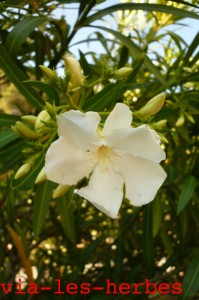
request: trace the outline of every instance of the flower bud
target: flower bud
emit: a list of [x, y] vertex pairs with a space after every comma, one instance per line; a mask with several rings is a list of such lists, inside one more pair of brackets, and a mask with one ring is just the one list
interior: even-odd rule
[[36, 116], [30, 115], [24, 115], [26, 116], [22, 116], [21, 119], [26, 122], [30, 125], [35, 126]]
[[41, 136], [40, 135], [28, 127], [23, 123], [21, 121], [17, 121], [14, 127], [12, 127], [13, 131], [21, 137], [23, 138], [32, 139], [37, 139]]
[[193, 72], [191, 68], [187, 67], [185, 67], [182, 69], [186, 72], [191, 73]]
[[23, 176], [27, 174], [30, 170], [32, 166], [32, 163], [29, 162], [24, 164], [18, 169], [17, 173], [16, 173], [14, 178], [17, 179], [18, 179]]
[[186, 115], [187, 118], [191, 123], [195, 124], [195, 120], [194, 119], [191, 115], [187, 114]]
[[167, 120], [165, 119], [160, 121], [159, 121], [155, 123], [153, 127], [155, 128], [153, 129], [159, 130], [163, 130], [161, 129], [165, 128], [166, 124], [167, 124]]
[[122, 68], [121, 68], [114, 72], [114, 77], [120, 79], [128, 77], [131, 73], [133, 69], [129, 67], [124, 67]]
[[189, 89], [194, 88], [195, 85], [194, 82], [187, 82], [184, 84], [184, 88]]
[[50, 116], [53, 120], [56, 120], [56, 115], [57, 115], [55, 106], [51, 104], [48, 102], [46, 102], [46, 105], [47, 111]]
[[165, 101], [165, 94], [163, 93], [161, 93], [151, 99], [147, 104], [138, 111], [134, 113], [134, 117], [135, 116], [143, 118], [147, 118], [155, 114], [160, 111]]
[[17, 129], [15, 126], [11, 125], [11, 129], [15, 132], [15, 134], [21, 137], [20, 131], [19, 133]]
[[46, 110], [42, 110], [37, 117], [35, 124], [35, 130], [39, 133], [45, 133], [50, 129], [46, 127], [46, 125], [41, 121], [47, 122], [51, 121], [50, 115], [49, 114]]
[[184, 115], [182, 113], [179, 118], [177, 120], [175, 124], [176, 127], [179, 127], [183, 125], [185, 121]]
[[35, 181], [35, 185], [36, 184], [40, 183], [46, 180], [47, 178], [46, 177], [45, 168], [43, 167], [39, 173]]
[[167, 138], [163, 135], [161, 135], [161, 141], [164, 143], [168, 144], [169, 142]]
[[70, 186], [68, 185], [58, 185], [56, 189], [53, 190], [52, 198], [54, 199], [62, 196], [70, 189]]
[[39, 67], [43, 73], [47, 78], [48, 79], [53, 80], [51, 81], [55, 81], [56, 80], [57, 82], [57, 76], [55, 72], [55, 71], [52, 70], [47, 67], [43, 66], [44, 65], [39, 65]]
[[65, 65], [66, 69], [68, 69], [71, 75], [71, 79], [70, 80], [72, 84], [73, 87], [77, 87], [83, 84], [84, 78], [81, 67], [79, 63], [76, 59], [76, 58], [71, 55], [68, 55], [68, 54], [64, 56]]

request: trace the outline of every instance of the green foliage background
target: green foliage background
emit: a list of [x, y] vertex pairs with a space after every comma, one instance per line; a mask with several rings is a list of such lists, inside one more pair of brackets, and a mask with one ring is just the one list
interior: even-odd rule
[[[178, 296], [154, 294], [154, 299], [198, 299], [199, 279], [199, 221], [198, 217], [199, 209], [198, 182], [199, 175], [198, 138], [199, 114], [198, 104], [199, 98], [199, 54], [198, 49], [199, 33], [189, 45], [180, 32], [176, 33], [170, 24], [179, 24], [183, 25], [185, 18], [199, 20], [197, 1], [144, 1], [126, 1], [113, 6], [109, 0], [105, 9], [99, 9], [98, 3], [104, 1], [36, 1], [9, 0], [0, 2], [0, 40], [1, 96], [0, 133], [0, 282], [13, 283], [16, 275], [23, 266], [31, 280], [31, 265], [37, 267], [38, 275], [35, 281], [38, 285], [54, 286], [54, 278], [62, 278], [63, 287], [70, 282], [80, 283], [85, 282], [104, 286], [106, 278], [116, 283], [126, 282], [130, 283], [143, 282], [146, 278], [155, 283], [166, 282], [171, 285], [175, 282], [183, 282], [183, 294]], [[163, 166], [168, 175], [164, 184], [151, 204], [135, 209], [124, 199], [119, 217], [115, 220], [110, 219], [73, 193], [72, 189], [62, 197], [53, 200], [52, 192], [56, 185], [48, 181], [35, 185], [35, 179], [43, 166], [46, 148], [54, 138], [53, 134], [44, 144], [18, 137], [10, 128], [19, 120], [21, 115], [29, 114], [37, 116], [45, 105], [45, 101], [61, 106], [67, 104], [67, 98], [59, 88], [39, 81], [43, 76], [38, 66], [44, 64], [56, 70], [63, 66], [63, 55], [70, 50], [75, 34], [89, 25], [95, 33], [91, 36], [84, 36], [78, 43], [80, 62], [89, 85], [81, 89], [81, 102], [84, 110], [110, 111], [116, 102], [123, 101], [129, 104], [133, 111], [137, 110], [153, 97], [162, 91], [166, 91], [166, 102], [162, 110], [148, 121], [154, 129], [157, 122], [166, 118], [168, 124], [160, 133], [165, 135], [169, 143], [163, 142], [167, 156]], [[64, 18], [53, 17], [53, 10], [64, 5], [66, 13], [71, 13], [68, 4], [74, 4], [78, 12], [78, 16], [74, 26], [70, 27]], [[37, 155], [33, 169], [25, 176], [15, 181], [14, 176], [26, 157], [23, 149], [29, 149], [29, 156]], [[101, 292], [87, 295], [85, 299], [150, 299], [148, 295], [104, 295]], [[125, 66], [132, 67], [133, 71], [127, 78], [113, 80], [113, 72]], [[1, 299], [35, 299], [30, 295], [4, 295], [0, 289]], [[91, 45], [96, 40], [100, 42], [104, 50], [102, 55]], [[113, 26], [107, 26], [106, 22], [94, 22], [101, 20], [106, 20], [107, 16], [112, 17]], [[83, 43], [89, 43], [89, 50], [83, 54], [81, 47]], [[146, 23], [145, 27], [139, 26], [139, 12], [143, 12], [141, 21]], [[49, 293], [45, 293], [36, 298], [49, 299]], [[96, 84], [100, 84], [103, 89], [96, 94]], [[84, 299], [83, 295], [78, 294], [70, 298]], [[61, 299], [52, 293], [50, 299]], [[10, 85], [11, 81], [17, 89]], [[129, 17], [131, 22], [125, 22]]]

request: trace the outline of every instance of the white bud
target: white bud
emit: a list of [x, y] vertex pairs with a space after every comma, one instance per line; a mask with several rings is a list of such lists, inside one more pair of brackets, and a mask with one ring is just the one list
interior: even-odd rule
[[58, 185], [56, 189], [53, 190], [53, 194], [52, 195], [53, 199], [63, 196], [70, 188], [70, 186], [68, 185]]
[[45, 170], [44, 166], [39, 173], [35, 181], [36, 184], [40, 183], [46, 180], [47, 179], [45, 171]]
[[29, 162], [24, 164], [18, 169], [17, 173], [16, 173], [14, 178], [17, 179], [18, 179], [23, 176], [27, 174], [30, 170], [32, 166], [32, 163]]
[[68, 54], [64, 56], [65, 65], [66, 69], [68, 69], [71, 75], [71, 83], [74, 89], [75, 86], [76, 87], [81, 86], [83, 84], [84, 78], [81, 67], [79, 63], [74, 56]]
[[40, 133], [44, 133], [50, 129], [46, 127], [46, 125], [41, 121], [47, 122], [51, 121], [50, 115], [49, 114], [46, 110], [42, 110], [37, 117], [35, 124], [35, 130]]

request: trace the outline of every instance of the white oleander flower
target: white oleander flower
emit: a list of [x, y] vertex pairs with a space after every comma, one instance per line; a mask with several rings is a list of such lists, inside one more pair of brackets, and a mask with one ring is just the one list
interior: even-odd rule
[[59, 139], [51, 144], [46, 155], [45, 168], [46, 174], [48, 179], [62, 185], [73, 185], [77, 184], [79, 180], [90, 176], [88, 185], [77, 190], [77, 194], [83, 197], [104, 213], [113, 218], [117, 216], [123, 197], [123, 187], [125, 184], [125, 196], [134, 206], [140, 206], [148, 203], [153, 200], [159, 188], [162, 184], [166, 177], [166, 173], [158, 163], [165, 158], [165, 154], [160, 145], [160, 139], [157, 133], [148, 126], [144, 125], [136, 128], [131, 128], [132, 117], [132, 113], [127, 105], [118, 102], [107, 118], [104, 125], [103, 129], [99, 128], [100, 117], [97, 112], [92, 112], [83, 113], [79, 111], [71, 110], [62, 114], [57, 117]]

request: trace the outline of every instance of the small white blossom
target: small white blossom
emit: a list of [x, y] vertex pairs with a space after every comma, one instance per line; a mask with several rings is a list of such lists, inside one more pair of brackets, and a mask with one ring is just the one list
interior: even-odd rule
[[148, 203], [153, 200], [159, 188], [165, 179], [166, 175], [159, 162], [165, 158], [165, 154], [160, 145], [159, 137], [156, 132], [145, 125], [135, 128], [131, 128], [132, 117], [132, 113], [127, 105], [118, 103], [107, 118], [104, 125], [103, 129], [99, 128], [100, 118], [98, 112], [91, 112], [83, 113], [79, 111], [71, 110], [57, 117], [59, 139], [51, 144], [46, 156], [45, 168], [48, 179], [62, 185], [73, 185], [77, 184], [79, 180], [90, 176], [88, 185], [77, 190], [77, 194], [83, 197], [89, 201], [100, 210], [114, 219], [117, 215], [123, 198], [123, 187], [125, 184], [125, 196], [134, 206], [140, 206]]

